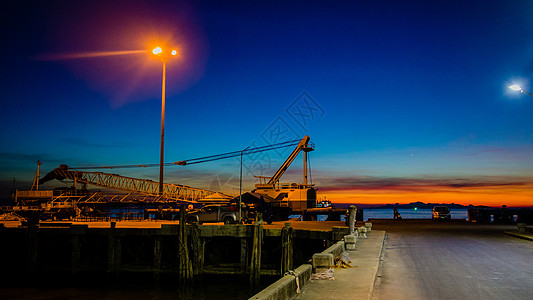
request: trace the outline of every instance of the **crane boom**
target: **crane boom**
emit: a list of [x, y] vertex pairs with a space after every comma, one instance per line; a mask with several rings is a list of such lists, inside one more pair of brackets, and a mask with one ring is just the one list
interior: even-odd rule
[[[270, 179], [265, 185], [271, 186], [275, 185], [280, 179], [287, 169], [302, 150], [305, 154], [310, 151], [313, 151], [314, 149], [311, 145], [311, 148], [309, 144], [310, 137], [306, 135], [298, 144], [286, 160], [277, 171]], [[306, 165], [307, 163], [305, 155], [304, 157], [304, 170], [307, 171]], [[304, 178], [306, 178], [308, 174], [304, 174]]]
[[[61, 180], [64, 179], [70, 179], [76, 182], [89, 184], [101, 187], [114, 189], [151, 195], [159, 195], [159, 183], [151, 180], [132, 178], [114, 174], [110, 174], [99, 172], [90, 172], [70, 170], [67, 165], [61, 165], [49, 173], [38, 182], [41, 184], [50, 180], [55, 179]], [[217, 192], [175, 184], [163, 184], [163, 197], [183, 201], [197, 201], [211, 195]]]

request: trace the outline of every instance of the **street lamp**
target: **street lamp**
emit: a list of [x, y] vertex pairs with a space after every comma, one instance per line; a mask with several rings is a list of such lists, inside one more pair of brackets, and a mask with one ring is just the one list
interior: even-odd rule
[[240, 176], [239, 195], [239, 223], [243, 222], [242, 221], [242, 180], [243, 162], [243, 152], [249, 149], [250, 147], [249, 145], [248, 147], [240, 151]]
[[522, 93], [526, 93], [524, 94], [532, 95], [533, 97], [533, 94], [523, 89], [520, 85], [514, 84], [510, 85], [507, 87], [510, 88], [512, 90], [516, 91], [520, 91]]
[[160, 158], [160, 164], [159, 187], [159, 195], [163, 195], [163, 178], [164, 170], [163, 172], [164, 166], [164, 135], [165, 113], [165, 92], [166, 70], [166, 64], [171, 56], [177, 56], [177, 50], [163, 49], [161, 47], [157, 47], [153, 49], [152, 53], [160, 58], [163, 64], [162, 87], [162, 95], [161, 118], [161, 135]]

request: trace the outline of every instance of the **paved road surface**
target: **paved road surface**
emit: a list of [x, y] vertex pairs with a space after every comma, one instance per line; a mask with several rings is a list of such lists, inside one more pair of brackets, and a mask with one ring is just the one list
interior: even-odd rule
[[388, 235], [384, 249], [382, 265], [378, 277], [373, 299], [529, 299], [533, 299], [533, 242], [504, 235], [502, 230], [516, 230], [516, 226], [505, 226], [489, 224], [473, 224], [465, 222], [438, 222], [414, 220], [404, 220], [400, 221], [374, 221], [373, 229], [386, 230]]

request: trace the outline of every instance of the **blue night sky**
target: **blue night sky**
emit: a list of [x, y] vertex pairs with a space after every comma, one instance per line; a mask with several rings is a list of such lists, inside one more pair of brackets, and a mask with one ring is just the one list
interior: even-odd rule
[[[398, 187], [454, 188], [483, 187], [493, 192], [512, 186], [519, 200], [508, 204], [533, 203], [531, 188], [533, 182], [533, 97], [507, 89], [508, 82], [516, 82], [533, 91], [533, 3], [529, 1], [447, 1], [30, 1], [2, 4], [2, 76], [0, 126], [0, 179], [3, 196], [11, 187], [30, 188], [38, 160], [42, 161], [42, 175], [63, 163], [73, 167], [159, 163], [162, 64], [149, 51], [160, 41], [177, 48], [181, 54], [167, 63], [167, 97], [165, 139], [165, 162], [171, 162], [296, 139], [309, 135], [317, 150], [311, 153], [312, 180], [325, 192], [341, 191], [352, 196], [371, 189], [391, 192]], [[166, 181], [238, 194], [239, 160], [231, 159], [207, 164], [166, 168]], [[245, 157], [245, 190], [253, 189], [254, 175], [272, 175], [292, 149]], [[111, 173], [157, 180], [158, 168], [113, 169]], [[281, 181], [301, 181], [301, 161], [299, 157]], [[458, 199], [455, 189], [448, 202], [469, 202], [469, 198]]]

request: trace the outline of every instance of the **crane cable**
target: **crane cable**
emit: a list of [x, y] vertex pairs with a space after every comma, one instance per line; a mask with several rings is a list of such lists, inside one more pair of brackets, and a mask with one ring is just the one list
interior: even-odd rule
[[[219, 154], [179, 161], [168, 163], [164, 163], [163, 166], [187, 165], [203, 163], [208, 162], [230, 158], [240, 156], [241, 154], [246, 155], [269, 151], [287, 147], [294, 146], [298, 144], [300, 140], [292, 140], [279, 143], [263, 146], [252, 148], [246, 148], [245, 150], [241, 150], [235, 151]], [[95, 166], [73, 167], [68, 167], [68, 169], [76, 170], [91, 169], [107, 169], [130, 168], [136, 168], [141, 167], [145, 168], [150, 167], [157, 167], [161, 164], [155, 163], [157, 164], [145, 164], [127, 165], [105, 166]]]

